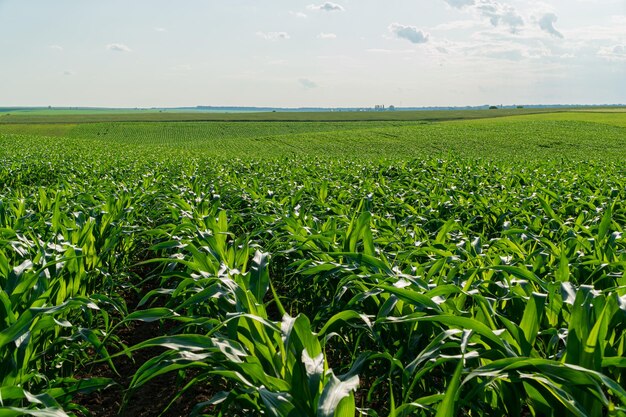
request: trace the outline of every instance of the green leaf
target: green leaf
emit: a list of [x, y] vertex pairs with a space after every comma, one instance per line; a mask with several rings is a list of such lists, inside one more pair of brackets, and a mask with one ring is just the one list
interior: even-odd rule
[[435, 243], [442, 244], [446, 243], [447, 237], [447, 233], [454, 229], [456, 227], [456, 223], [454, 219], [450, 219], [441, 227], [435, 239]]
[[266, 410], [270, 416], [277, 417], [293, 417], [297, 416], [295, 407], [291, 400], [291, 397], [289, 393], [277, 393], [271, 392], [264, 388], [260, 388], [259, 393], [260, 395]]
[[359, 377], [355, 375], [344, 381], [339, 380], [331, 371], [329, 380], [325, 385], [322, 393], [320, 397], [317, 413], [317, 417], [334, 417], [337, 409], [341, 401], [351, 395], [358, 386], [359, 384]]
[[445, 325], [462, 329], [472, 330], [486, 339], [492, 347], [496, 347], [508, 352], [509, 350], [505, 346], [500, 337], [495, 334], [493, 330], [492, 330], [484, 324], [471, 318], [442, 314], [435, 316], [428, 316], [416, 318], [415, 321], [426, 321], [437, 322]]
[[167, 308], [163, 307], [159, 307], [136, 311], [127, 315], [124, 319], [124, 321], [134, 321], [151, 322], [176, 316], [178, 316], [178, 314]]
[[368, 329], [372, 328], [371, 322], [366, 315], [353, 310], [345, 310], [336, 314], [330, 318], [318, 333], [319, 336], [322, 336], [333, 330], [342, 323], [353, 321], [358, 321], [363, 322]]
[[540, 326], [543, 316], [544, 309], [547, 298], [547, 294], [532, 293], [531, 297], [526, 305], [520, 326], [528, 343], [532, 346], [534, 345]]
[[30, 326], [34, 320], [35, 316], [30, 309], [20, 315], [16, 322], [0, 333], [0, 348], [17, 339], [28, 331]]
[[460, 391], [461, 377], [463, 369], [463, 358], [458, 363], [454, 373], [448, 384], [444, 398], [437, 411], [436, 417], [452, 417], [456, 416], [457, 410], [457, 402], [460, 395]]
[[32, 409], [9, 407], [5, 407], [7, 408], [0, 407], [0, 417], [14, 417], [21, 416], [44, 417], [70, 417], [63, 410], [54, 408]]
[[353, 417], [357, 415], [354, 393], [353, 391], [350, 391], [349, 395], [343, 398], [339, 403], [335, 412], [334, 417]]
[[262, 303], [265, 295], [269, 288], [269, 283], [270, 281], [268, 269], [269, 258], [269, 254], [257, 251], [250, 267], [250, 290], [258, 303]]
[[612, 206], [609, 205], [605, 211], [598, 228], [598, 241], [602, 242], [607, 235], [612, 221]]
[[559, 266], [555, 274], [558, 281], [562, 282], [566, 282], [570, 280], [569, 261], [563, 249], [560, 256]]
[[427, 307], [435, 310], [440, 311], [440, 307], [429, 297], [425, 295], [412, 290], [386, 285], [379, 285], [378, 287], [383, 289], [388, 292], [394, 294], [403, 300], [412, 304], [419, 307]]

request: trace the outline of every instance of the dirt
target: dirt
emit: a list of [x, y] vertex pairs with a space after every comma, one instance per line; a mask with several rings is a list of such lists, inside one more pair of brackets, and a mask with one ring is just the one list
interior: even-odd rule
[[[125, 417], [146, 417], [159, 416], [168, 406], [173, 398], [186, 383], [195, 376], [194, 371], [188, 371], [182, 380], [175, 371], [155, 378], [132, 393], [128, 393], [127, 389], [136, 371], [148, 360], [164, 351], [160, 348], [146, 348], [133, 352], [132, 359], [124, 355], [113, 358], [113, 364], [121, 375], [117, 375], [106, 363], [100, 363], [87, 368], [77, 374], [79, 378], [102, 377], [113, 379], [118, 385], [87, 395], [79, 395], [74, 398], [74, 403], [88, 411], [79, 415], [98, 417], [120, 416]], [[207, 383], [197, 383], [180, 397], [163, 416], [168, 417], [177, 417], [188, 416], [195, 405], [208, 400], [225, 387], [220, 383], [214, 384]], [[134, 322], [115, 333], [119, 340], [127, 346], [133, 346], [154, 337], [166, 334], [173, 327], [154, 322]], [[147, 285], [140, 294], [130, 291], [123, 294], [130, 311], [136, 311], [137, 304], [143, 295], [153, 289], [153, 285]], [[125, 403], [125, 395], [130, 397]]]

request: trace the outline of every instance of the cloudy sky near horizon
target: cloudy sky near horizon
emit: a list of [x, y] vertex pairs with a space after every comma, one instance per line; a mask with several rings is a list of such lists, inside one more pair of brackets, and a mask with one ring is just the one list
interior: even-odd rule
[[401, 106], [421, 106], [572, 103], [583, 104], [626, 103], [626, 0], [337, 0], [333, 2], [309, 0], [188, 0], [175, 2], [164, 0], [54, 0], [0, 0], [0, 106], [105, 106], [128, 107], [222, 105], [299, 107], [306, 106], [342, 107], [381, 104]]

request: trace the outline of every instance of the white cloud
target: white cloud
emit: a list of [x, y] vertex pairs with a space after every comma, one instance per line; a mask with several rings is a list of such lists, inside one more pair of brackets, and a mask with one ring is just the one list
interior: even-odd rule
[[289, 14], [297, 18], [307, 18], [307, 16], [306, 14], [302, 12], [298, 12], [290, 11]]
[[56, 45], [50, 45], [49, 48], [53, 50], [59, 51], [63, 51], [65, 49], [62, 46], [58, 45], [54, 44]]
[[156, 27], [153, 29], [157, 32], [166, 32], [167, 30], [165, 28], [161, 27]]
[[466, 6], [474, 5], [476, 1], [472, 0], [443, 0], [447, 2], [451, 7], [458, 8], [462, 8]]
[[605, 45], [612, 44], [620, 44], [626, 37], [626, 25], [619, 22], [612, 22], [612, 24], [582, 26], [568, 30], [568, 39], [572, 38], [580, 40], [587, 43], [592, 42], [605, 42]]
[[626, 61], [626, 45], [613, 45], [615, 46], [605, 47], [601, 48], [598, 52], [599, 56], [605, 59], [615, 61]]
[[117, 43], [114, 43], [106, 45], [106, 49], [117, 52], [124, 52], [128, 53], [133, 51], [129, 47], [123, 44]]
[[337, 37], [337, 35], [333, 33], [325, 33], [323, 32], [317, 35], [318, 40], [319, 39], [324, 39], [329, 40], [336, 39]]
[[563, 59], [570, 59], [573, 51], [565, 46], [560, 42], [554, 42], [545, 38], [538, 27], [531, 30], [526, 31], [521, 35], [514, 35], [504, 30], [494, 30], [475, 32], [468, 40], [443, 43], [433, 46], [440, 46], [445, 47], [449, 57], [466, 62], [486, 62], [490, 60], [506, 61], [513, 62], [541, 60], [545, 63], [549, 62], [553, 63]]
[[317, 83], [309, 79], [305, 78], [302, 78], [298, 80], [302, 87], [306, 88], [307, 89], [313, 89], [318, 87]]
[[554, 27], [554, 23], [558, 20], [557, 16], [553, 13], [546, 13], [540, 18], [538, 22], [539, 26], [543, 31], [548, 33], [553, 36], [560, 38], [563, 38], [563, 34]]
[[469, 10], [482, 17], [488, 19], [491, 24], [495, 27], [503, 25], [507, 27], [514, 34], [518, 29], [524, 25], [524, 20], [514, 7], [510, 5], [502, 3], [496, 0], [444, 0], [449, 6], [460, 9]]
[[63, 72], [63, 75], [66, 76], [70, 76], [74, 75], [74, 72], [69, 70], [67, 70]]
[[416, 50], [412, 49], [405, 49], [401, 50], [391, 49], [374, 48], [370, 49], [367, 49], [366, 52], [380, 54], [400, 55], [409, 54], [414, 54]]
[[286, 32], [257, 32], [256, 35], [261, 38], [267, 40], [275, 41], [276, 40], [285, 40], [290, 39], [290, 35]]
[[474, 6], [477, 11], [483, 16], [489, 19], [489, 20], [493, 26], [498, 26], [501, 24], [508, 26], [511, 32], [515, 32], [520, 27], [524, 25], [523, 19], [517, 12], [514, 7], [490, 0], [483, 0]]
[[345, 11], [345, 8], [339, 4], [338, 4], [331, 2], [325, 2], [325, 3], [318, 5], [312, 4], [306, 7], [310, 10], [321, 11], [331, 12], [340, 11]]
[[417, 44], [422, 44], [428, 42], [429, 38], [429, 35], [413, 26], [409, 26], [396, 23], [392, 23], [388, 28], [389, 32], [390, 32], [398, 38], [407, 40], [412, 43]]
[[483, 22], [478, 22], [474, 20], [458, 20], [439, 24], [431, 28], [431, 30], [442, 30], [440, 31], [456, 30], [471, 29], [484, 26]]

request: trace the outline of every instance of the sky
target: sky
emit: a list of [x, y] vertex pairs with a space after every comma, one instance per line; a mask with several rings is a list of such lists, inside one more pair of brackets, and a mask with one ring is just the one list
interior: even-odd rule
[[0, 0], [0, 106], [49, 106], [162, 107], [207, 105], [220, 106], [325, 107], [369, 107], [378, 104], [401, 106], [454, 106], [496, 104], [585, 104], [626, 103], [626, 0], [339, 0], [335, 1], [305, 0], [106, 0]]

